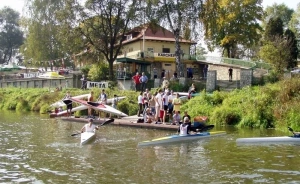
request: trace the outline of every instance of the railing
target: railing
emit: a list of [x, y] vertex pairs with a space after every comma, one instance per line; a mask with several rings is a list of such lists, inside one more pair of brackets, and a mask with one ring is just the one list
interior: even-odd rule
[[[211, 56], [198, 55], [182, 54], [181, 57], [184, 60], [190, 60], [201, 61], [216, 64], [230, 64], [248, 68], [256, 68], [254, 67], [266, 69], [271, 69], [271, 65], [267, 63], [263, 62], [259, 62], [248, 60], [230, 58]], [[159, 57], [160, 58], [165, 58], [174, 59], [176, 54], [172, 53], [154, 53], [150, 51], [143, 51], [139, 50], [120, 55], [119, 54], [118, 58], [121, 58], [125, 57], [133, 59], [149, 58], [153, 58], [154, 59]]]

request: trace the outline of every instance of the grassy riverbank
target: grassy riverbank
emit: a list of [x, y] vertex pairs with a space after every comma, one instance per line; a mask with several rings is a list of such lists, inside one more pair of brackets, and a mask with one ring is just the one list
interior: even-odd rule
[[[203, 95], [195, 97], [190, 100], [182, 106], [181, 111], [188, 110], [191, 117], [199, 115], [204, 115], [209, 117], [209, 123], [217, 125], [234, 125], [240, 127], [265, 128], [274, 128], [286, 129], [287, 126], [290, 126], [296, 130], [300, 130], [300, 82], [299, 78], [295, 78], [286, 80], [273, 84], [268, 84], [264, 86], [247, 87], [240, 90], [235, 90], [231, 92], [222, 92], [216, 91], [211, 95]], [[50, 104], [60, 100], [65, 96], [66, 90], [55, 92], [50, 92], [46, 89], [35, 88], [33, 89], [3, 88], [0, 91], [0, 109], [6, 110], [23, 111], [35, 111], [41, 113], [46, 113], [51, 110]], [[127, 97], [118, 103], [118, 109], [129, 115], [134, 115], [137, 111], [137, 100], [138, 92], [118, 90], [116, 89], [106, 89], [108, 98], [112, 98], [114, 94]], [[68, 89], [73, 96], [89, 93], [91, 91], [85, 91], [78, 89]], [[93, 89], [96, 98], [100, 93], [100, 89]], [[76, 112], [79, 116], [86, 111], [81, 112]]]
[[247, 87], [240, 90], [235, 90], [231, 92], [214, 92], [213, 95], [207, 95], [196, 97], [191, 100], [182, 106], [182, 110], [188, 110], [189, 114], [192, 116], [199, 114], [208, 116], [211, 124], [222, 125], [235, 125], [239, 127], [268, 128], [273, 128], [273, 127], [285, 130], [290, 126], [297, 130], [300, 130], [300, 82], [299, 78], [295, 78], [286, 80], [273, 84], [268, 84], [264, 86]]

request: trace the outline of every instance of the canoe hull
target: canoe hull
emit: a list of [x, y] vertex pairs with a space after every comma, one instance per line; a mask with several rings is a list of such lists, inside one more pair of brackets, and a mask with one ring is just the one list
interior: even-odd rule
[[145, 141], [138, 143], [138, 146], [158, 145], [159, 144], [171, 143], [185, 141], [196, 140], [210, 137], [215, 136], [221, 135], [225, 135], [227, 133], [224, 131], [220, 131], [216, 132], [206, 132], [189, 135], [185, 136], [175, 135], [168, 136], [155, 139], [149, 141]]
[[287, 136], [283, 136], [281, 137], [261, 137], [245, 138], [239, 138], [235, 141], [238, 143], [277, 143], [294, 142], [299, 142], [300, 144], [300, 137], [293, 137]]
[[96, 135], [96, 133], [94, 132], [85, 132], [81, 133], [81, 145], [83, 145], [89, 143], [93, 140], [95, 139]]

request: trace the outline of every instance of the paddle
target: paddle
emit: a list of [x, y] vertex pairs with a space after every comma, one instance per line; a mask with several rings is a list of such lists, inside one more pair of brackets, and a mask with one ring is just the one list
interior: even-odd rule
[[200, 132], [204, 132], [210, 130], [214, 128], [214, 125], [208, 125], [206, 126], [201, 129], [200, 128]]
[[299, 138], [300, 137], [300, 133], [296, 132], [294, 132], [294, 130], [290, 127], [288, 127], [288, 130], [292, 132], [294, 136], [294, 137]]
[[288, 127], [288, 130], [293, 133], [294, 137], [296, 135], [292, 128], [290, 127]]
[[[114, 122], [114, 119], [110, 119], [106, 121], [99, 125], [99, 126], [103, 126], [111, 123]], [[81, 132], [77, 132], [79, 133], [75, 133], [71, 134], [71, 136], [75, 136], [81, 134]]]

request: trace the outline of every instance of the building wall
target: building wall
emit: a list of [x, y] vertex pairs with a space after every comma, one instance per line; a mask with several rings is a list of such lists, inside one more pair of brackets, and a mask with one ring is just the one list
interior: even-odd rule
[[[165, 42], [149, 41], [145, 40], [145, 51], [148, 51], [148, 48], [153, 48], [153, 52], [156, 53], [161, 53], [163, 52], [163, 48], [168, 48], [170, 49], [170, 53], [175, 53], [175, 43], [169, 42]], [[127, 44], [123, 46], [122, 52], [125, 53], [125, 52], [127, 53], [137, 51], [142, 51], [143, 49], [143, 40], [140, 40], [140, 41]], [[183, 53], [188, 54], [189, 54], [190, 50], [190, 45], [181, 43], [181, 50], [183, 50]]]
[[[144, 44], [145, 54], [146, 60], [152, 62], [152, 64], [147, 66], [146, 70], [142, 70], [148, 72], [153, 80], [154, 76], [154, 70], [156, 70], [158, 75], [157, 74], [158, 78], [161, 78], [161, 74], [164, 69], [165, 73], [165, 76], [169, 79], [171, 78], [176, 70], [175, 56], [165, 57], [164, 56], [158, 57], [158, 53], [163, 53], [163, 48], [169, 48], [170, 52], [170, 54], [175, 54], [175, 43], [173, 42], [155, 41], [144, 40], [146, 41], [143, 43], [143, 39], [135, 42], [124, 45], [123, 48], [122, 53], [125, 54], [126, 52], [126, 57], [136, 56], [141, 52], [143, 51], [143, 45]], [[127, 64], [128, 71], [126, 72], [135, 73], [135, 69], [139, 71], [141, 65], [133, 63], [131, 64]], [[181, 43], [181, 51], [182, 49], [184, 54], [190, 54], [190, 45], [185, 43]], [[151, 59], [151, 57], [147, 57], [147, 52], [148, 53], [152, 52], [150, 50], [155, 54], [155, 58]], [[123, 69], [126, 66], [123, 64], [119, 64], [119, 68]], [[184, 66], [183, 72], [186, 72], [186, 67]], [[152, 49], [148, 49], [148, 48], [152, 48]], [[199, 68], [198, 65], [197, 68]]]
[[[229, 77], [228, 70], [230, 66], [214, 65], [209, 65], [208, 69], [209, 71], [216, 70], [217, 72], [217, 80], [229, 80]], [[237, 68], [232, 67], [233, 71], [233, 80], [240, 80], [240, 70], [241, 69]]]

